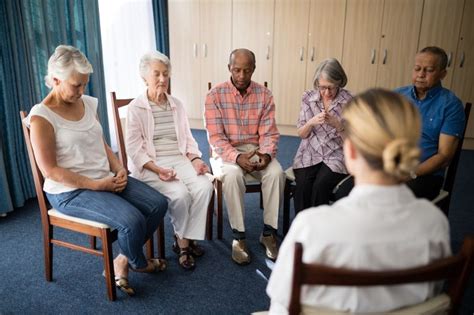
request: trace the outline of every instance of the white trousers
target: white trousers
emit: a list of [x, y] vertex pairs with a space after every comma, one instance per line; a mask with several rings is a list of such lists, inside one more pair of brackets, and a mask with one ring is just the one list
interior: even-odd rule
[[[231, 228], [241, 232], [245, 232], [244, 215], [245, 215], [244, 204], [244, 194], [246, 190], [245, 186], [247, 182], [257, 181], [261, 182], [264, 212], [263, 214], [264, 224], [269, 225], [276, 229], [278, 228], [278, 216], [285, 183], [285, 175], [280, 164], [276, 159], [272, 159], [269, 165], [262, 171], [255, 171], [248, 174], [237, 164], [233, 163], [223, 162], [221, 158], [211, 158], [212, 169], [215, 177], [222, 181], [222, 188], [227, 207]], [[235, 147], [242, 153], [253, 151], [259, 147], [250, 144]]]
[[204, 175], [198, 175], [188, 158], [181, 155], [175, 156], [159, 157], [155, 160], [156, 165], [165, 168], [172, 168], [176, 171], [178, 180], [169, 182], [161, 180], [157, 174], [151, 171], [147, 170], [142, 180], [143, 181], [154, 188], [167, 197], [169, 205], [168, 210], [175, 233], [181, 238], [196, 240], [203, 240], [205, 236], [207, 211], [213, 190], [212, 182]]

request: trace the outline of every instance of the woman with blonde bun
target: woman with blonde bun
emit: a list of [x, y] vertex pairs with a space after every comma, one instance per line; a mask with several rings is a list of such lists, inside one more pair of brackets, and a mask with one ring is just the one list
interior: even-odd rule
[[[280, 254], [274, 268], [266, 291], [271, 298], [270, 313], [287, 313], [289, 301], [292, 276], [294, 244], [299, 241], [304, 247], [304, 261], [337, 267], [372, 270], [393, 270], [423, 265], [451, 254], [448, 221], [441, 211], [425, 199], [417, 199], [404, 182], [417, 166], [420, 153], [417, 145], [420, 135], [421, 124], [418, 112], [408, 101], [394, 92], [374, 88], [357, 96], [346, 106], [342, 115], [345, 132], [344, 147], [345, 162], [348, 170], [355, 178], [355, 187], [348, 196], [331, 205], [311, 208], [298, 214], [280, 249]], [[423, 302], [437, 293], [439, 288], [434, 282], [408, 285], [361, 287], [307, 286], [302, 292], [301, 303], [305, 305], [354, 312], [383, 312]]]

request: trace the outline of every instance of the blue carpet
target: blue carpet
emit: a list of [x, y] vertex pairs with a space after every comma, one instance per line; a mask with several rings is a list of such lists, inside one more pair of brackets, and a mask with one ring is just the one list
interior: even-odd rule
[[[40, 216], [35, 199], [28, 201], [25, 206], [0, 219], [0, 314], [107, 314], [111, 313], [122, 314], [130, 313], [137, 314], [245, 314], [269, 308], [269, 300], [265, 293], [266, 281], [257, 272], [258, 268], [267, 278], [270, 273], [263, 255], [263, 249], [257, 241], [262, 227], [262, 212], [259, 208], [258, 194], [245, 194], [248, 247], [253, 254], [251, 265], [240, 267], [231, 261], [231, 236], [227, 218], [224, 218], [224, 240], [201, 242], [207, 253], [197, 261], [197, 269], [192, 272], [183, 271], [178, 265], [176, 255], [171, 251], [172, 231], [168, 219], [166, 223], [166, 253], [169, 264], [168, 271], [154, 275], [130, 273], [130, 280], [138, 292], [137, 297], [129, 298], [118, 292], [117, 302], [108, 302], [102, 271], [102, 264], [99, 258], [55, 246], [53, 283], [46, 282], [44, 276], [43, 249]], [[474, 233], [474, 217], [472, 213], [474, 201], [473, 186], [474, 151], [463, 151], [451, 207], [450, 217], [453, 247], [456, 251], [465, 235]], [[278, 159], [284, 168], [290, 166], [299, 142], [295, 137], [281, 137]], [[474, 314], [474, 278], [472, 276], [461, 314]], [[208, 158], [208, 147], [205, 132], [194, 130], [194, 134], [206, 159]], [[58, 230], [57, 234], [85, 245], [88, 241], [86, 237]]]

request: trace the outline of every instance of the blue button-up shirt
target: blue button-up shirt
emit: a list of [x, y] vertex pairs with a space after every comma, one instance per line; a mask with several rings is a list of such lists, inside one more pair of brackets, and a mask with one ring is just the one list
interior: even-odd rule
[[[427, 160], [438, 152], [439, 137], [441, 133], [461, 138], [464, 128], [465, 120], [463, 106], [461, 100], [452, 92], [440, 84], [430, 89], [424, 99], [420, 100], [417, 96], [413, 85], [402, 87], [395, 90], [409, 99], [419, 110], [422, 120], [422, 133], [420, 141], [420, 147], [422, 151], [420, 162]], [[440, 170], [434, 174], [444, 176], [444, 170]]]

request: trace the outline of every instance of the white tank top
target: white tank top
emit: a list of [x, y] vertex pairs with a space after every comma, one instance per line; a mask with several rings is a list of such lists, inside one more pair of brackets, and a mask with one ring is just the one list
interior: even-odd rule
[[[42, 103], [38, 104], [33, 107], [25, 121], [28, 127], [30, 126], [30, 120], [32, 116], [39, 116], [44, 118], [53, 126], [56, 140], [56, 158], [58, 166], [92, 179], [99, 179], [111, 175], [110, 167], [104, 145], [102, 128], [96, 117], [98, 99], [84, 95], [82, 98], [85, 108], [85, 113], [81, 120], [77, 121], [66, 120], [54, 112]], [[55, 194], [72, 191], [77, 189], [52, 180], [46, 177], [43, 188], [46, 193]]]

